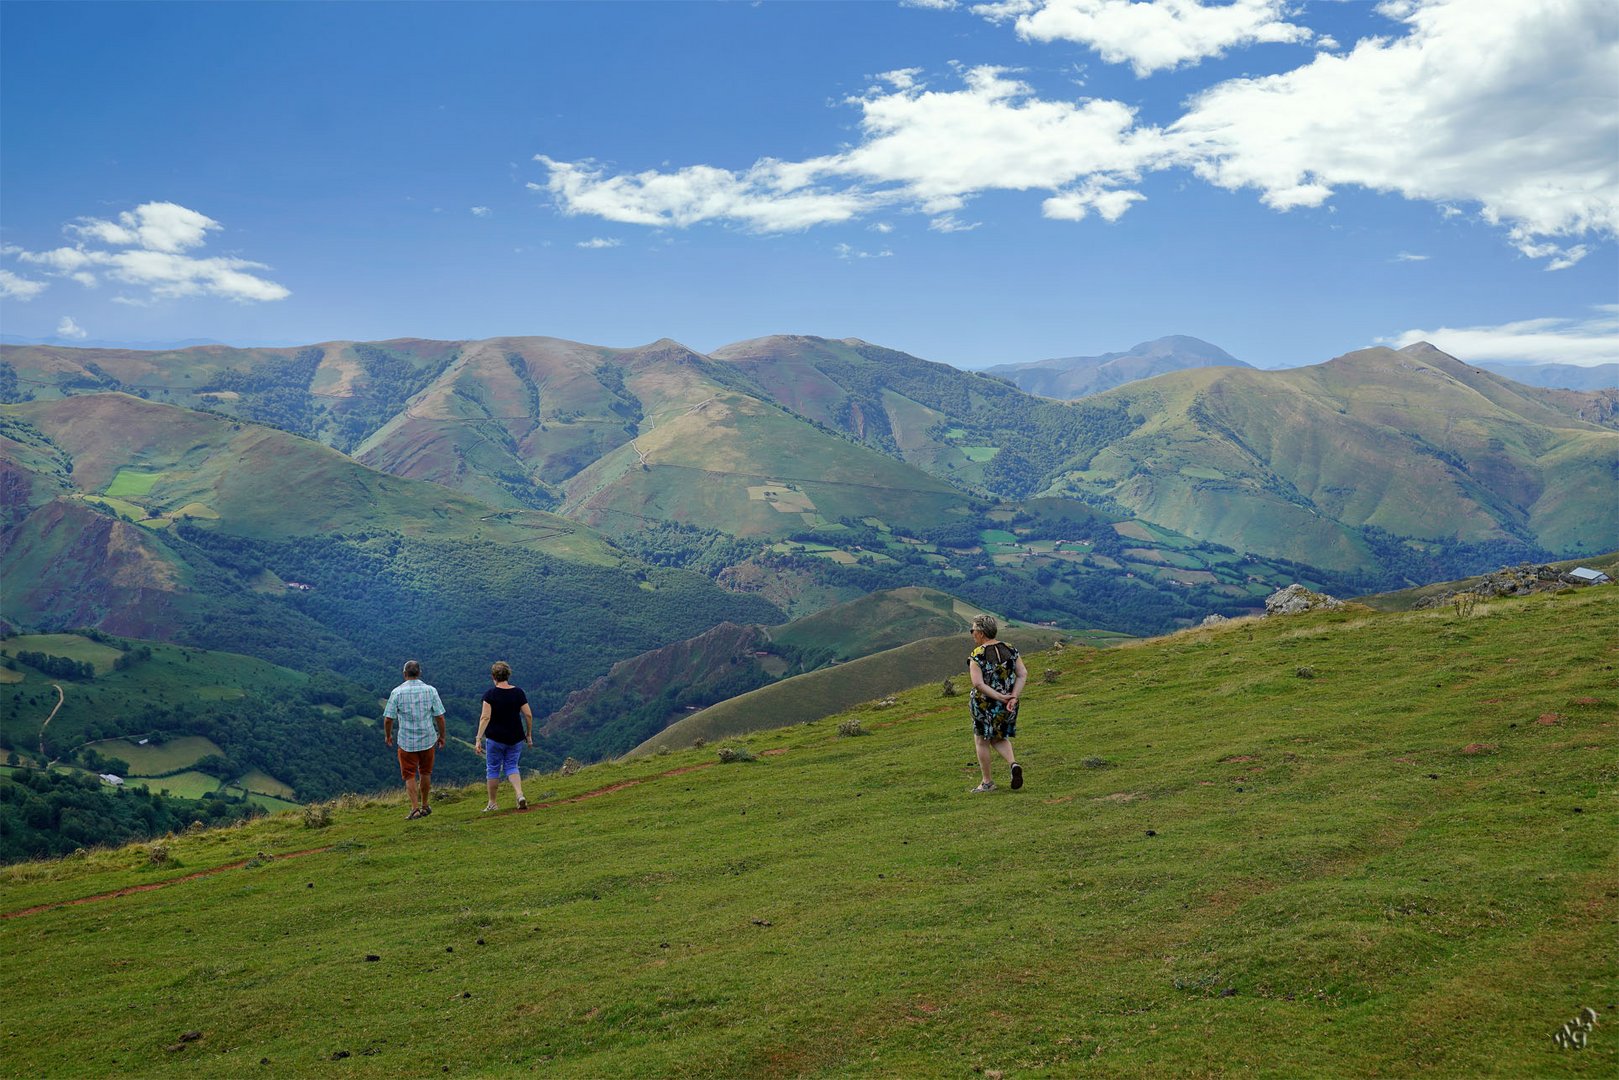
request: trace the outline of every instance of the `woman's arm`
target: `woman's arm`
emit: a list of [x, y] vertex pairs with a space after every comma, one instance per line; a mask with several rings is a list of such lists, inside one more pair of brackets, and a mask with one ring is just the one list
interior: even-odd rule
[[483, 747], [484, 733], [491, 717], [491, 707], [489, 702], [483, 701], [478, 729], [475, 736], [474, 747], [475, 753], [483, 754]]
[[1017, 702], [1021, 697], [1022, 691], [1026, 684], [1028, 677], [1028, 672], [1021, 656], [1016, 659], [1016, 676], [1014, 686], [1010, 694], [1004, 699], [1015, 712]]
[[533, 746], [533, 732], [532, 728], [533, 718], [531, 708], [526, 701], [521, 708], [521, 712], [524, 722], [526, 742], [528, 746]]

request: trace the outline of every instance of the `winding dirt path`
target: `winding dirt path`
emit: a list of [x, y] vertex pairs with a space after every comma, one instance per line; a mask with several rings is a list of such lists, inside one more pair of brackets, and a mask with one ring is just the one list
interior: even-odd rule
[[45, 730], [65, 701], [65, 695], [59, 684], [52, 684], [58, 695], [58, 701], [40, 727], [39, 748], [41, 758], [46, 761], [46, 767], [53, 763], [48, 757], [45, 748]]

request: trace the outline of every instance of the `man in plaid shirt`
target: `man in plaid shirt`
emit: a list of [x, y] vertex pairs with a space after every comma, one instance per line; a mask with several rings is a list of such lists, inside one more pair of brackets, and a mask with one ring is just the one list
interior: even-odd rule
[[403, 666], [404, 682], [390, 691], [383, 722], [386, 743], [395, 746], [394, 726], [398, 725], [397, 754], [402, 775], [412, 808], [406, 820], [424, 817], [431, 813], [430, 802], [431, 776], [436, 749], [445, 746], [445, 711], [437, 690], [420, 679], [421, 669], [418, 661], [409, 660]]

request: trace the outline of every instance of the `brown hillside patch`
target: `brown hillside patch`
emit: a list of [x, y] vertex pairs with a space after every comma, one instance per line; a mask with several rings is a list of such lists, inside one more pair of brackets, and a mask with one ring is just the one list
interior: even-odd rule
[[1143, 796], [1139, 793], [1135, 792], [1117, 792], [1105, 796], [1097, 797], [1092, 801], [1101, 801], [1119, 803], [1126, 803], [1140, 800]]
[[1537, 719], [1537, 724], [1548, 726], [1558, 724], [1561, 718], [1560, 714], [1548, 712], [1540, 715]]
[[1600, 700], [1593, 696], [1583, 696], [1573, 699], [1572, 704], [1582, 706], [1592, 706], [1600, 704]]
[[1240, 763], [1258, 761], [1258, 757], [1250, 755], [1234, 755], [1221, 759], [1221, 763]]
[[1466, 755], [1477, 755], [1491, 753], [1495, 752], [1498, 748], [1498, 744], [1473, 743], [1466, 746], [1462, 749], [1462, 753]]

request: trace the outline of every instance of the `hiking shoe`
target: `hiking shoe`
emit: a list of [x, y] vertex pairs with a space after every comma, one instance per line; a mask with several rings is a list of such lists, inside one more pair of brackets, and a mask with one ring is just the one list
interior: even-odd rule
[[483, 809], [482, 813], [488, 813], [498, 811], [498, 804], [489, 801]]
[[405, 820], [414, 820], [420, 818], [422, 815], [421, 809], [417, 808], [411, 810], [407, 815]]
[[419, 814], [420, 817], [425, 817], [431, 814], [432, 810], [430, 806], [423, 804], [420, 809]]
[[1024, 782], [1023, 771], [1020, 764], [1014, 762], [1011, 766], [1011, 782], [1010, 786], [1012, 790], [1017, 790], [1021, 788]]
[[969, 792], [972, 793], [986, 793], [994, 791], [997, 788], [993, 781], [984, 781]]
[[528, 808], [528, 803], [525, 797], [519, 797], [517, 804], [517, 809], [520, 811], [526, 811]]

